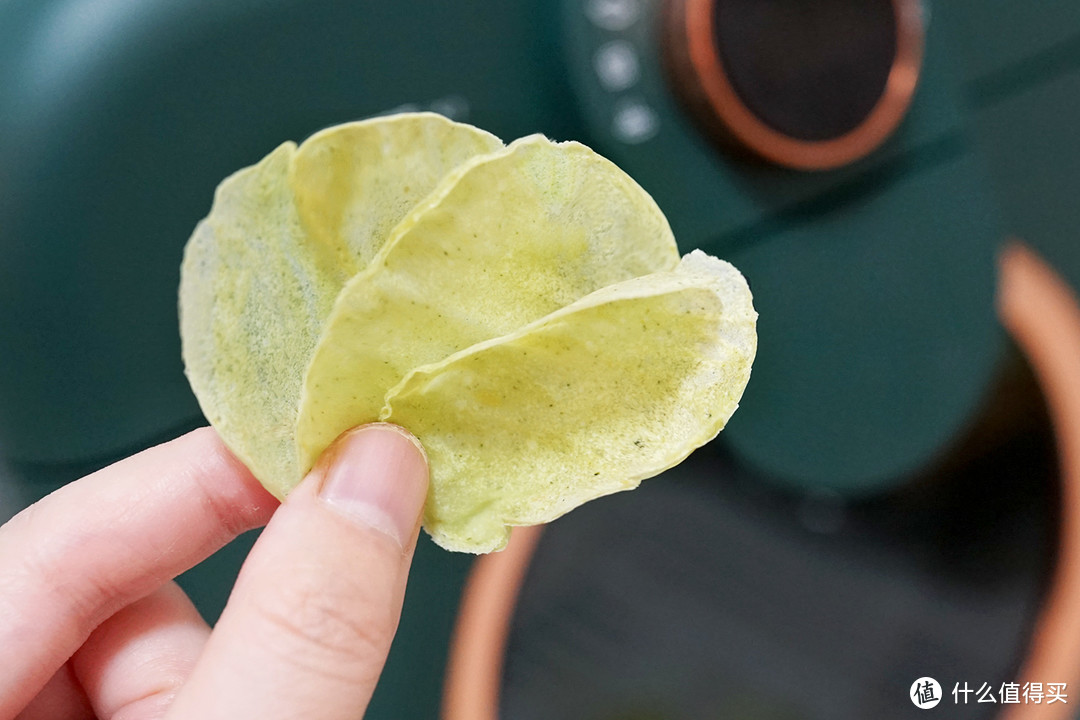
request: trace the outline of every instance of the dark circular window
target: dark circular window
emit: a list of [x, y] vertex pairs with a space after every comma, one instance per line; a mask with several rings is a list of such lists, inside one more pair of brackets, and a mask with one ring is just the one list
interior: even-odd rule
[[867, 118], [883, 94], [896, 54], [896, 18], [891, 0], [715, 0], [712, 19], [717, 52], [737, 95], [762, 122], [790, 137], [808, 141], [832, 140], [851, 132]]
[[668, 4], [666, 56], [672, 82], [701, 128], [709, 135], [727, 145], [735, 144], [775, 163], [801, 169], [828, 169], [853, 162], [874, 150], [897, 128], [912, 100], [921, 63], [924, 34], [920, 0], [672, 0]]

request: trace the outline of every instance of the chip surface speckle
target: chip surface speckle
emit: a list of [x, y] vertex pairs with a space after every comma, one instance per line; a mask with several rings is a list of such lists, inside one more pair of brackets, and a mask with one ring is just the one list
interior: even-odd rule
[[529, 136], [506, 146], [490, 134], [426, 112], [380, 118], [326, 129], [299, 145], [285, 143], [260, 162], [223, 180], [210, 213], [197, 227], [185, 251], [180, 290], [181, 331], [186, 372], [207, 418], [228, 445], [272, 493], [284, 498], [337, 435], [353, 426], [381, 419], [400, 424], [422, 440], [432, 464], [424, 527], [443, 548], [484, 553], [502, 547], [511, 526], [546, 522], [590, 499], [629, 488], [677, 463], [719, 431], [738, 405], [756, 350], [755, 314], [746, 281], [731, 265], [696, 251], [680, 259], [669, 226], [652, 198], [617, 167], [582, 145]]

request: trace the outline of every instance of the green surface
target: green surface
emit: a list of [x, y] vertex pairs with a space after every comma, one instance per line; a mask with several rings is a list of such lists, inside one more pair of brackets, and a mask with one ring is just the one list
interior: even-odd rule
[[954, 55], [964, 77], [966, 110], [972, 119], [974, 147], [983, 160], [1005, 234], [1021, 239], [1036, 248], [1075, 287], [1080, 288], [1080, 201], [1080, 144], [1076, 124], [1080, 113], [1080, 4], [1069, 0], [1054, 0], [1033, 5], [1009, 0], [956, 0], [935, 5], [938, 16], [955, 40]]
[[1004, 344], [993, 315], [993, 259], [999, 235], [992, 209], [979, 185], [979, 164], [954, 143], [911, 172], [884, 176], [865, 193], [855, 193], [833, 211], [793, 218], [730, 256], [750, 280], [761, 317], [759, 356], [742, 407], [723, 437], [745, 460], [780, 481], [862, 494], [894, 484], [946, 450], [947, 442], [970, 423], [996, 371]]
[[1074, 71], [1014, 95], [977, 115], [978, 141], [993, 175], [993, 186], [1008, 233], [1032, 245], [1076, 288], [1080, 288], [1080, 136], [1077, 123], [1080, 116], [1080, 71]]
[[1070, 0], [1044, 0], [1034, 3], [1017, 0], [939, 0], [927, 3], [933, 21], [944, 26], [951, 40], [950, 49], [952, 57], [959, 62], [967, 78], [985, 83], [983, 88], [1007, 78], [1014, 79], [1017, 86], [1027, 86], [1038, 80], [1043, 63], [1070, 47], [1075, 47], [1080, 36], [1080, 4]]

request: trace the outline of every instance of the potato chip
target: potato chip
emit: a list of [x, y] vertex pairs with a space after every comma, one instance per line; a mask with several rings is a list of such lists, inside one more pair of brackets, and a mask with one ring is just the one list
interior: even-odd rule
[[415, 369], [389, 393], [381, 418], [409, 428], [425, 446], [431, 463], [431, 482], [423, 526], [441, 546], [454, 550], [485, 553], [505, 546], [511, 526], [545, 523], [589, 500], [631, 488], [677, 463], [719, 433], [739, 404], [756, 350], [755, 314], [746, 282], [733, 266], [695, 250], [674, 271], [653, 274], [603, 288], [508, 335], [474, 345], [439, 362]]
[[502, 142], [484, 131], [431, 114], [410, 114], [343, 125], [315, 134], [299, 148], [286, 142], [258, 164], [233, 174], [219, 185], [210, 214], [198, 226], [186, 248], [180, 286], [181, 332], [186, 373], [205, 415], [231, 449], [266, 487], [281, 498], [303, 475], [296, 449], [297, 412], [304, 375], [325, 321], [345, 281], [364, 268], [382, 246], [392, 228], [453, 169], [472, 156], [502, 148]]
[[556, 144], [539, 135], [520, 139], [501, 152], [475, 157], [450, 175], [433, 194], [403, 220], [369, 268], [352, 279], [339, 296], [308, 370], [301, 402], [298, 434], [302, 470], [310, 467], [333, 439], [350, 427], [378, 419], [386, 391], [416, 366], [436, 361], [476, 343], [511, 332], [602, 287], [651, 272], [675, 268], [680, 256], [665, 217], [646, 192], [608, 161], [577, 142]]
[[423, 522], [436, 542], [451, 549], [483, 553], [503, 546], [510, 526], [545, 522], [592, 498], [631, 487], [679, 461], [718, 432], [738, 405], [756, 349], [755, 315], [746, 282], [732, 266], [696, 251], [680, 261], [671, 229], [650, 196], [614, 165], [578, 143], [556, 143], [534, 135], [505, 146], [488, 133], [429, 114], [407, 114], [329, 128], [297, 147], [291, 142], [220, 184], [210, 213], [197, 227], [185, 251], [180, 290], [181, 330], [187, 375], [207, 417], [233, 451], [272, 493], [284, 498], [338, 434], [354, 426], [383, 417], [416, 433], [429, 452], [432, 482]]
[[503, 142], [487, 132], [431, 114], [400, 115], [331, 127], [312, 136], [299, 147], [289, 169], [289, 184], [294, 194], [297, 211], [308, 240], [308, 250], [329, 253], [340, 280], [338, 287], [366, 266], [385, 243], [392, 229], [455, 168], [474, 156], [503, 149]]

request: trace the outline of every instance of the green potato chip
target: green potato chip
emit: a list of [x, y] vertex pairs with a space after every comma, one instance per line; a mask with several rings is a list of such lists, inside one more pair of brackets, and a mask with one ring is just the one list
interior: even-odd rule
[[487, 132], [427, 112], [338, 125], [315, 134], [299, 147], [289, 169], [289, 182], [310, 252], [328, 252], [341, 285], [367, 265], [386, 242], [392, 229], [453, 170], [474, 156], [503, 149], [503, 142]]
[[556, 144], [538, 134], [516, 141], [503, 151], [475, 157], [456, 170], [398, 226], [370, 267], [352, 279], [340, 294], [308, 368], [301, 400], [298, 434], [302, 469], [309, 468], [334, 438], [351, 427], [378, 419], [386, 392], [414, 367], [436, 361], [481, 341], [507, 334], [606, 285], [678, 265], [678, 250], [666, 219], [649, 195], [611, 163], [577, 142]]
[[392, 228], [453, 169], [475, 155], [503, 148], [501, 141], [486, 132], [431, 114], [412, 114], [348, 124], [321, 131], [299, 146], [286, 142], [256, 165], [235, 173], [219, 185], [210, 214], [198, 225], [185, 250], [180, 289], [180, 323], [186, 373], [205, 415], [231, 449], [266, 487], [281, 498], [303, 476], [295, 440], [298, 407], [304, 375], [325, 322], [343, 285], [379, 251]]
[[431, 481], [423, 525], [438, 544], [448, 549], [481, 553], [503, 548], [512, 526], [545, 523], [591, 499], [628, 489], [678, 463], [720, 431], [738, 406], [756, 351], [756, 315], [745, 279], [731, 265], [696, 251], [686, 256], [675, 271], [657, 273], [608, 286], [505, 336], [479, 343], [438, 362], [414, 369], [389, 393], [381, 418], [408, 428], [421, 440], [430, 458]]
[[256, 165], [234, 174], [219, 186], [211, 212], [197, 227], [185, 251], [180, 290], [181, 331], [187, 375], [205, 413], [226, 443], [272, 493], [283, 498], [340, 432], [382, 416], [418, 434], [430, 455], [432, 480], [424, 524], [435, 540], [448, 549], [484, 552], [503, 546], [510, 526], [544, 522], [591, 498], [628, 488], [674, 464], [717, 433], [735, 408], [748, 377], [757, 342], [749, 289], [735, 268], [697, 252], [680, 261], [668, 223], [649, 195], [615, 166], [578, 143], [556, 143], [535, 135], [505, 146], [488, 133], [429, 114], [407, 114], [329, 128], [297, 146], [287, 142]]

